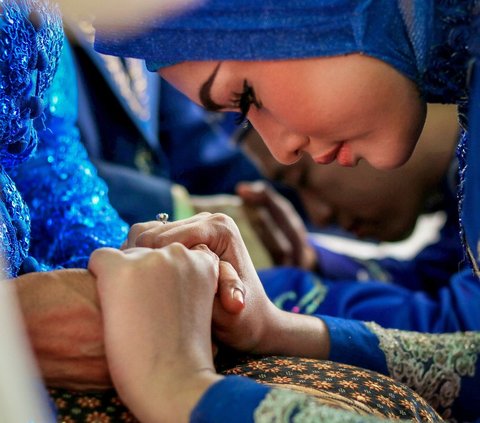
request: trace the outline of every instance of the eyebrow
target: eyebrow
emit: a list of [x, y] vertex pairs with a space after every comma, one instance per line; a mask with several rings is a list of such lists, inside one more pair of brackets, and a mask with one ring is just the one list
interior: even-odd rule
[[211, 89], [212, 87], [222, 62], [219, 62], [210, 76], [201, 86], [199, 92], [199, 98], [202, 105], [206, 110], [215, 112], [225, 108], [228, 106], [221, 105], [215, 102], [211, 97]]

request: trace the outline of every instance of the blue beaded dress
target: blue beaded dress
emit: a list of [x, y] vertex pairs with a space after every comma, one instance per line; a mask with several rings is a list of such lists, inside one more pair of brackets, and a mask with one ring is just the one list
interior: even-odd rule
[[3, 270], [8, 277], [15, 277], [18, 273], [67, 267], [86, 267], [89, 254], [96, 248], [104, 246], [119, 246], [126, 236], [127, 228], [108, 202], [106, 186], [98, 177], [80, 141], [80, 135], [75, 126], [77, 105], [75, 72], [67, 45], [64, 49], [64, 35], [58, 11], [34, 0], [19, 1], [3, 1], [0, 19], [0, 154], [1, 202]]
[[[458, 316], [457, 327], [471, 327], [475, 331], [438, 334], [423, 333], [381, 328], [378, 324], [318, 315], [328, 326], [330, 336], [330, 359], [389, 375], [411, 387], [430, 402], [444, 418], [453, 421], [477, 421], [480, 417], [480, 333], [478, 329], [478, 300], [471, 301], [474, 286], [478, 292], [480, 273], [480, 168], [480, 76], [477, 68], [480, 55], [480, 2], [476, 0], [364, 0], [283, 0], [258, 2], [253, 0], [210, 0], [179, 17], [153, 23], [146, 33], [142, 34], [135, 27], [127, 39], [99, 31], [96, 44], [100, 52], [145, 59], [151, 70], [188, 60], [267, 60], [329, 56], [360, 52], [386, 62], [415, 82], [427, 102], [457, 103], [463, 131], [458, 148], [459, 180], [458, 198], [461, 233], [467, 267], [451, 278], [455, 306], [466, 311]], [[215, 384], [199, 402], [192, 417], [193, 421], [272, 421], [274, 415], [287, 421], [348, 421], [330, 416], [325, 420], [309, 406], [298, 401], [276, 398], [276, 391], [244, 381], [241, 387], [228, 379]]]

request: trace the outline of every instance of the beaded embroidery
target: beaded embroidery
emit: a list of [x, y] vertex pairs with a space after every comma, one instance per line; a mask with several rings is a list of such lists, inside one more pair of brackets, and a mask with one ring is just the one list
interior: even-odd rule
[[318, 403], [313, 399], [303, 394], [291, 391], [279, 389], [272, 389], [260, 404], [255, 411], [254, 420], [257, 423], [282, 422], [311, 423], [326, 422], [330, 423], [379, 422], [386, 421], [370, 416], [360, 415], [356, 413], [351, 413], [347, 411], [335, 409]]
[[14, 1], [3, 0], [0, 4], [1, 11], [0, 16], [0, 162], [5, 168], [10, 168], [27, 159], [35, 148], [38, 140], [32, 119], [37, 119], [42, 113], [42, 98], [45, 91], [51, 83], [54, 76], [63, 42], [63, 32], [57, 8], [49, 8], [45, 2], [30, 0]]
[[15, 276], [28, 253], [30, 237], [30, 218], [27, 207], [18, 192], [15, 184], [5, 170], [19, 164], [29, 157], [36, 146], [38, 138], [32, 121], [42, 115], [42, 103], [41, 98], [53, 78], [63, 40], [63, 35], [58, 9], [50, 8], [44, 3], [33, 0], [14, 1], [2, 0], [0, 4], [0, 179], [1, 221], [0, 236], [2, 243], [0, 249], [4, 256], [4, 261], [1, 267], [7, 277]]
[[29, 160], [11, 171], [11, 175], [23, 197], [29, 206], [32, 224], [30, 253], [39, 263], [47, 268], [68, 267], [86, 267], [91, 253], [94, 249], [107, 246], [118, 248], [127, 237], [128, 227], [109, 203], [107, 186], [98, 176], [81, 141], [78, 129], [75, 125], [77, 117], [77, 95], [73, 57], [69, 45], [65, 44], [56, 74], [51, 86], [45, 95], [45, 124], [47, 129], [39, 131], [39, 141], [38, 148]]
[[406, 384], [424, 398], [446, 419], [451, 416], [451, 408], [461, 389], [461, 377], [474, 377], [477, 357], [480, 352], [480, 332], [469, 332], [445, 334], [429, 334], [381, 328], [377, 323], [370, 322], [365, 324], [379, 339], [379, 345], [385, 356], [389, 373], [394, 379]]

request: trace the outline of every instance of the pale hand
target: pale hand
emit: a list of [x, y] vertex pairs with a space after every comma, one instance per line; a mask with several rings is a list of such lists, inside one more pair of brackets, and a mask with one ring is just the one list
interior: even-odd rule
[[213, 383], [221, 378], [214, 371], [211, 346], [211, 326], [212, 310], [219, 272], [219, 258], [204, 246], [197, 246], [190, 250], [177, 242], [161, 249], [136, 248], [122, 251], [111, 249], [96, 250], [90, 258], [89, 269], [96, 275], [104, 319], [106, 352], [114, 385], [123, 401], [142, 422], [186, 422], [192, 409], [205, 390]]
[[148, 222], [132, 226], [127, 243], [129, 247], [137, 246], [161, 248], [177, 241], [189, 248], [203, 243], [223, 261], [230, 264], [224, 266], [224, 271], [220, 276], [220, 284], [229, 283], [238, 287], [243, 292], [244, 306], [235, 311], [228, 309], [216, 301], [213, 316], [214, 334], [217, 340], [237, 350], [260, 354], [279, 354], [326, 358], [329, 350], [329, 339], [327, 330], [321, 319], [280, 311], [268, 298], [259, 279], [237, 227], [232, 219], [222, 214], [201, 213], [188, 219], [164, 224], [157, 222]]

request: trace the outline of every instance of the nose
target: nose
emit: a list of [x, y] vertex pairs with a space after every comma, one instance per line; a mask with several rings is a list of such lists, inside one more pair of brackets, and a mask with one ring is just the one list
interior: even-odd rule
[[309, 143], [309, 138], [303, 135], [293, 132], [269, 116], [264, 115], [260, 116], [248, 117], [251, 123], [257, 131], [275, 159], [282, 164], [287, 165], [293, 164], [301, 158], [302, 152]]
[[271, 135], [267, 134], [267, 135], [260, 134], [263, 140], [274, 158], [283, 165], [289, 165], [296, 162], [301, 158], [303, 150], [308, 143], [308, 137], [299, 135], [283, 130], [284, 131], [279, 131]]

